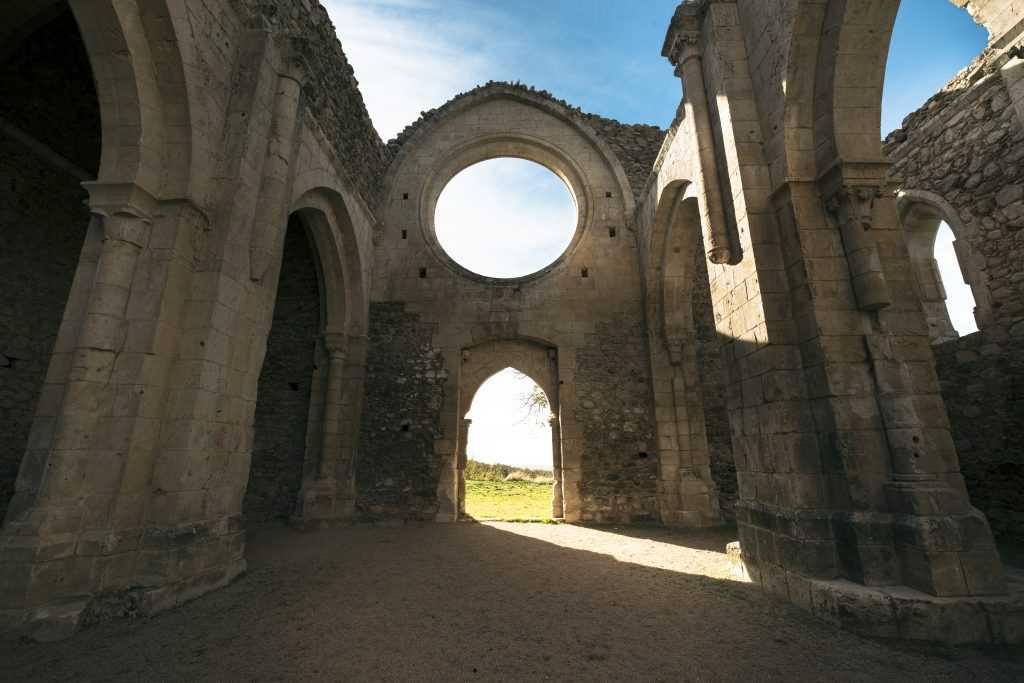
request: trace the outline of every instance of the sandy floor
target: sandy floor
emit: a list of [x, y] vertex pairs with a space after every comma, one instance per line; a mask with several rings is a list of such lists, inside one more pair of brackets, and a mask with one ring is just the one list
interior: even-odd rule
[[533, 524], [464, 524], [378, 528], [361, 526], [303, 534], [279, 528], [261, 529], [250, 536], [250, 572], [234, 585], [152, 619], [108, 623], [56, 644], [0, 644], [0, 681], [271, 681], [304, 680], [369, 681], [463, 680], [668, 681], [1024, 681], [1024, 653], [931, 650], [868, 640], [835, 629], [765, 596], [750, 585], [730, 580], [722, 549], [731, 536], [726, 533], [675, 533], [658, 529], [601, 529]]

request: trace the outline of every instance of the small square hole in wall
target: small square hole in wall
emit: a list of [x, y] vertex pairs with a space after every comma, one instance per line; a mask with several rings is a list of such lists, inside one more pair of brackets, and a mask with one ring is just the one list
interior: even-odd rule
[[647, 452], [643, 451], [637, 453], [636, 458], [636, 459], [640, 460], [647, 459], [649, 456]]
[[423, 279], [427, 277], [427, 269], [425, 268], [420, 268], [419, 271], [419, 276], [422, 280]]
[[402, 424], [400, 428], [402, 432], [409, 432], [410, 430], [410, 425], [408, 424]]
[[609, 227], [609, 237], [614, 238], [617, 236], [617, 231], [615, 227]]
[[589, 270], [586, 266], [581, 269], [581, 277], [584, 278], [588, 278], [589, 276]]
[[404, 200], [408, 200], [409, 198], [409, 194], [407, 193], [403, 193], [402, 198]]
[[605, 194], [606, 198], [610, 198], [613, 196], [612, 193], [613, 192], [608, 191], [607, 190]]
[[401, 239], [406, 240], [407, 238], [407, 230], [404, 230], [404, 228], [401, 232]]

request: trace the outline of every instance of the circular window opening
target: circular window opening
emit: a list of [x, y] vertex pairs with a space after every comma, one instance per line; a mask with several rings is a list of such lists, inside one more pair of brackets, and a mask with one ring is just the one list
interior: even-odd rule
[[536, 273], [556, 261], [572, 242], [577, 227], [577, 207], [573, 193], [562, 179], [543, 165], [517, 158], [500, 158], [480, 162], [466, 168], [449, 181], [438, 199], [435, 212], [435, 230], [439, 244], [448, 256], [461, 266], [478, 275], [497, 278], [517, 278]]

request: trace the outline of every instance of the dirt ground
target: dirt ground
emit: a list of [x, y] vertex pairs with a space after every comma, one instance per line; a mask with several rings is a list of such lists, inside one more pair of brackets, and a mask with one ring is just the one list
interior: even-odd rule
[[1024, 652], [933, 649], [875, 641], [839, 631], [765, 595], [751, 585], [731, 580], [723, 551], [729, 532], [673, 532], [661, 529], [589, 528], [544, 524], [466, 523], [454, 525], [413, 525], [395, 528], [359, 526], [309, 533], [267, 527], [250, 534], [249, 572], [232, 586], [151, 619], [105, 623], [60, 643], [0, 643], [0, 681], [485, 681], [967, 681], [1024, 681]]

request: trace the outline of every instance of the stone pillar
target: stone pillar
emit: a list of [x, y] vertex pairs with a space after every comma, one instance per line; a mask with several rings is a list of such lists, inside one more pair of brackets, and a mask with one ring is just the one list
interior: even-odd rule
[[[871, 82], [853, 77], [833, 83], [834, 62], [855, 57], [833, 43], [813, 43], [821, 58], [812, 84], [792, 80], [784, 93], [759, 76], [775, 57], [791, 54], [793, 37], [766, 36], [754, 4], [723, 1], [683, 3], [674, 15], [663, 54], [677, 64], [690, 31], [702, 33], [705, 86], [709, 91], [728, 217], [735, 223], [737, 260], [708, 268], [717, 328], [722, 337], [739, 496], [736, 511], [743, 556], [753, 582], [826, 619], [875, 635], [946, 639], [983, 642], [1020, 640], [1007, 621], [1018, 618], [1020, 601], [1006, 598], [1006, 584], [986, 521], [968, 502], [945, 412], [907, 250], [876, 131], [864, 115]], [[822, 35], [830, 38], [848, 31], [843, 47], [863, 40], [864, 16], [858, 3], [836, 3], [848, 24], [830, 11]], [[708, 171], [694, 135], [679, 144]], [[887, 19], [895, 15], [895, 3], [883, 3]]]
[[564, 514], [562, 483], [561, 440], [561, 433], [559, 417], [553, 413], [549, 417], [549, 423], [552, 441], [552, 446], [553, 466], [552, 464], [553, 477], [552, 516], [555, 518], [562, 518]]
[[472, 422], [470, 418], [463, 418], [460, 423], [458, 436], [456, 474], [457, 482], [458, 512], [460, 516], [465, 514], [465, 468], [467, 463], [468, 437], [469, 432]]
[[[884, 483], [872, 478], [862, 464], [846, 463], [846, 485], [851, 487], [851, 498], [860, 497], [859, 487], [881, 488], [883, 496], [872, 503], [875, 515], [885, 515], [890, 528], [881, 536], [856, 518], [838, 526], [845, 545], [838, 548], [843, 573], [870, 584], [903, 583], [937, 596], [964, 596], [1006, 592], [1000, 560], [984, 517], [970, 506], [936, 379], [920, 300], [914, 286], [906, 287], [914, 278], [912, 264], [903, 239], [894, 194], [884, 190], [888, 166], [887, 161], [838, 163], [819, 183], [825, 206], [840, 231], [859, 315], [850, 315], [851, 322], [859, 322], [867, 368], [857, 371], [867, 382], [857, 383], [851, 362], [843, 359], [840, 338], [819, 338], [821, 356], [834, 361], [823, 366], [830, 394], [850, 396], [849, 400], [830, 399], [835, 425], [853, 422], [853, 399], [877, 411], [878, 449], [869, 451], [882, 461], [887, 455], [887, 472], [879, 467]], [[888, 271], [905, 283], [901, 291], [890, 287], [880, 258], [883, 247], [890, 265]], [[815, 313], [823, 318], [831, 312], [818, 303]], [[890, 543], [896, 556], [882, 549]]]
[[695, 180], [698, 186], [698, 201], [701, 214], [707, 260], [716, 264], [730, 263], [734, 256], [729, 237], [724, 208], [713, 134], [709, 112], [701, 55], [699, 32], [688, 32], [681, 38], [675, 74], [683, 80], [686, 116], [693, 122], [697, 140], [700, 164]]
[[365, 371], [367, 337], [363, 335], [349, 335], [345, 355], [343, 384], [341, 398], [341, 414], [339, 426], [339, 454], [334, 469], [337, 493], [336, 512], [340, 518], [351, 519], [355, 512], [356, 492], [355, 479], [360, 432], [362, 404], [365, 388]]
[[[55, 357], [48, 373], [63, 382], [63, 395], [53, 397], [54, 404], [37, 415], [29, 450], [32, 457], [24, 460], [0, 544], [0, 630], [11, 628], [44, 640], [72, 634], [90, 597], [107, 587], [118, 589], [133, 564], [140, 543], [145, 485], [158, 432], [158, 419], [143, 413], [137, 387], [153, 388], [159, 405], [160, 390], [158, 372], [162, 362], [141, 334], [130, 339], [129, 328], [155, 330], [155, 321], [137, 319], [147, 297], [134, 286], [148, 248], [157, 201], [135, 184], [85, 183], [94, 217], [91, 229], [101, 232], [95, 262], [80, 272], [91, 272], [91, 284], [78, 280], [81, 289], [72, 295], [84, 308], [84, 313], [66, 311], [69, 354]], [[164, 349], [173, 348], [173, 340], [164, 340]]]
[[288, 198], [291, 177], [290, 167], [298, 129], [303, 77], [307, 71], [303, 62], [297, 58], [293, 48], [284, 56], [285, 68], [279, 75], [261, 181], [254, 217], [250, 245], [250, 276], [253, 281], [262, 281], [270, 265], [280, 252], [284, 233], [281, 228], [287, 220]]
[[693, 343], [688, 344], [677, 338], [666, 340], [672, 375], [672, 395], [675, 418], [678, 459], [678, 493], [679, 509], [674, 511], [673, 523], [689, 527], [703, 527], [715, 524], [720, 520], [717, 497], [710, 475], [710, 464], [698, 371], [696, 365], [696, 350]]
[[298, 507], [292, 521], [302, 527], [313, 523], [321, 524], [339, 517], [337, 506], [338, 486], [336, 476], [337, 463], [341, 448], [341, 437], [343, 417], [343, 393], [346, 350], [346, 338], [344, 334], [324, 333], [323, 338], [323, 348], [328, 361], [325, 370], [323, 410], [321, 420], [319, 458], [313, 479], [305, 481], [298, 499]]

